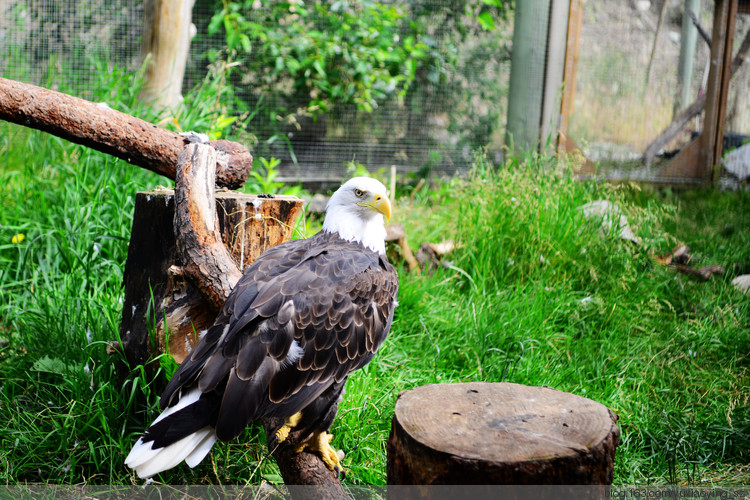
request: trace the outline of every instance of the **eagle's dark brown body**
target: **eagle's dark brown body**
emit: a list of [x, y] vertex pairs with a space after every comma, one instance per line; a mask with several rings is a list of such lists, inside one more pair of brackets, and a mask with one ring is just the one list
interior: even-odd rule
[[303, 419], [296, 428], [312, 432], [327, 430], [335, 416], [338, 401], [348, 375], [369, 362], [389, 332], [393, 316], [398, 288], [397, 273], [384, 257], [358, 243], [343, 240], [337, 234], [323, 231], [308, 239], [291, 241], [268, 250], [248, 269], [238, 283], [212, 326], [180, 367], [163, 393], [160, 405], [163, 411], [180, 403], [180, 398], [189, 393], [195, 401], [155, 422], [138, 442], [155, 449], [168, 446], [202, 429], [215, 432], [213, 439], [229, 440], [239, 435], [252, 420], [270, 416], [288, 417], [302, 410]]

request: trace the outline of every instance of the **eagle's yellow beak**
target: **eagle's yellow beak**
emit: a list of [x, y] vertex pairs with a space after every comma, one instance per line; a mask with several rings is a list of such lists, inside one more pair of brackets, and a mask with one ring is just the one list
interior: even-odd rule
[[391, 215], [391, 205], [388, 197], [383, 194], [377, 193], [372, 193], [370, 201], [362, 202], [359, 203], [360, 206], [366, 206], [380, 213], [385, 217], [386, 221], [390, 221]]

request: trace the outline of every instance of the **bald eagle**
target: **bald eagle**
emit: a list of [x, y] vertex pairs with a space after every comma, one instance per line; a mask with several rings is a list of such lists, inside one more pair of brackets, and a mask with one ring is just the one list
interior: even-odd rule
[[251, 421], [264, 417], [284, 417], [285, 423], [272, 438], [282, 443], [293, 429], [305, 437], [297, 449], [318, 452], [331, 470], [340, 471], [339, 458], [329, 444], [331, 437], [327, 432], [334, 419], [348, 375], [369, 363], [389, 332], [396, 304], [399, 277], [386, 258], [384, 217], [390, 219], [391, 207], [383, 184], [371, 178], [359, 177], [347, 181], [335, 192], [328, 203], [322, 231], [308, 239], [290, 241], [267, 250], [253, 263], [236, 285], [214, 323], [179, 368], [166, 387], [160, 401], [161, 414], [138, 440], [124, 462], [145, 479], [185, 461], [191, 468], [201, 462], [217, 440], [227, 441], [239, 436]]

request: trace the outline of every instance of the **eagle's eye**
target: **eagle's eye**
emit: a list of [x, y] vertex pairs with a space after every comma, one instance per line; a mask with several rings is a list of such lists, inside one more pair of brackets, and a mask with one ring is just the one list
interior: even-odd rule
[[355, 195], [360, 198], [364, 196], [365, 194], [365, 192], [363, 190], [359, 189], [355, 189], [354, 192]]

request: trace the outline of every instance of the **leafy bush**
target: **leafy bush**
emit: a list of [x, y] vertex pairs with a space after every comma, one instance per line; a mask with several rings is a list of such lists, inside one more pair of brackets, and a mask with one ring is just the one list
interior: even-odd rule
[[239, 2], [225, 2], [222, 10], [214, 15], [209, 26], [209, 34], [224, 28], [227, 49], [236, 53], [243, 66], [243, 85], [275, 93], [281, 88], [286, 88], [293, 102], [302, 104], [305, 110], [313, 115], [331, 110], [334, 104], [356, 104], [359, 110], [371, 111], [391, 95], [403, 95], [415, 77], [418, 62], [426, 58], [427, 47], [413, 29], [404, 34], [406, 23], [404, 10], [396, 5], [386, 5], [371, 1], [351, 2], [339, 0], [332, 3], [272, 1], [262, 9], [258, 0]]
[[[430, 146], [437, 150], [459, 148], [467, 151], [492, 140], [493, 130], [502, 125], [503, 68], [496, 62], [509, 60], [509, 29], [503, 23], [509, 12], [507, 1], [498, 0], [441, 2], [386, 2], [370, 0], [336, 1], [223, 0], [207, 27], [210, 36], [224, 36], [224, 50], [208, 51], [210, 61], [226, 60], [233, 69], [232, 83], [253, 112], [251, 128], [259, 137], [258, 153], [269, 156], [282, 154], [277, 145], [286, 143], [290, 160], [296, 164], [295, 149], [299, 142], [345, 137], [348, 142], [384, 143], [401, 142]], [[444, 154], [414, 160], [431, 164], [451, 161]]]

